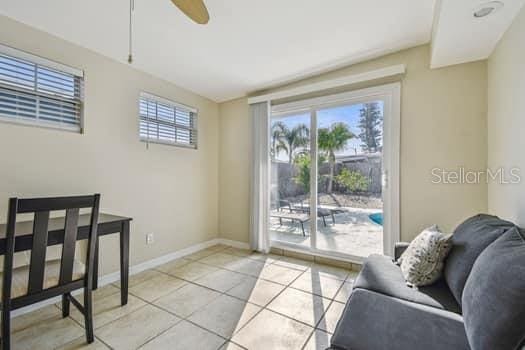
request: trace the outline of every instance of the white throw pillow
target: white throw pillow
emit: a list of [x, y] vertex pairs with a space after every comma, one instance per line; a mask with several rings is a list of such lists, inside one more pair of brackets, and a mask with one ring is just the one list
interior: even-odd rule
[[451, 247], [450, 239], [452, 235], [446, 235], [440, 231], [436, 225], [423, 230], [409, 245], [398, 261], [400, 265], [402, 273], [408, 285], [416, 287], [429, 285], [435, 282], [441, 277], [445, 259]]

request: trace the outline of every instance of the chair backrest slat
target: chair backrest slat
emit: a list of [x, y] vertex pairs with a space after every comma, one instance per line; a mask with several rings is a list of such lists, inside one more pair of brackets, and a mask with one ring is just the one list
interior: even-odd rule
[[34, 215], [33, 241], [32, 246], [30, 264], [28, 290], [28, 294], [32, 294], [41, 291], [43, 287], [47, 246], [48, 232], [48, 228], [50, 213], [49, 211], [37, 211]]
[[[7, 223], [6, 230], [6, 252], [4, 258], [4, 265], [2, 291], [2, 306], [4, 309], [10, 307], [10, 296], [12, 283], [13, 261], [15, 242], [15, 235], [16, 221], [18, 202], [18, 198], [10, 198], [9, 202]], [[2, 313], [2, 324], [9, 322], [8, 316], [6, 319], [6, 313]]]
[[91, 208], [94, 204], [94, 196], [77, 196], [75, 197], [65, 197], [43, 198], [19, 199], [17, 213], [26, 213], [42, 211], [52, 211], [63, 210], [71, 208]]
[[61, 284], [71, 282], [73, 273], [76, 244], [78, 230], [79, 208], [75, 208], [66, 210], [65, 225], [64, 243], [63, 244], [61, 264], [59, 282]]
[[[3, 306], [15, 305], [19, 307], [29, 305], [41, 297], [48, 297], [56, 293], [62, 294], [64, 290], [73, 290], [79, 287], [79, 283], [83, 284], [85, 288], [91, 288], [92, 281], [88, 281], [88, 276], [93, 276], [94, 256], [94, 249], [97, 237], [100, 194], [86, 196], [41, 198], [20, 199], [11, 197], [9, 204], [8, 220], [6, 234], [6, 252], [4, 262], [4, 274], [2, 292]], [[13, 270], [13, 262], [15, 241], [16, 215], [22, 213], [34, 213], [31, 255], [27, 285], [27, 294], [23, 295], [11, 296]], [[54, 263], [50, 266], [49, 276], [46, 276], [46, 257], [50, 216], [51, 211], [66, 211], [64, 223], [64, 238], [62, 248], [62, 256], [59, 267]], [[88, 256], [82, 263], [86, 263], [83, 281], [73, 281], [76, 243], [78, 233], [80, 212], [84, 208], [91, 209], [91, 213], [88, 242]], [[45, 278], [57, 277], [57, 284], [46, 285]], [[51, 278], [50, 282], [55, 282]]]

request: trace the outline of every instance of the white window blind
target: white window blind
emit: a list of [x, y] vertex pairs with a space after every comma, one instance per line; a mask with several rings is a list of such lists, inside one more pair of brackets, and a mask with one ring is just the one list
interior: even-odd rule
[[197, 148], [197, 110], [191, 107], [187, 106], [147, 93], [140, 93], [140, 139], [147, 142], [160, 143], [193, 148]]
[[0, 120], [11, 122], [57, 128], [81, 132], [82, 124], [81, 116], [82, 112], [82, 98], [83, 72], [9, 47], [0, 45]]

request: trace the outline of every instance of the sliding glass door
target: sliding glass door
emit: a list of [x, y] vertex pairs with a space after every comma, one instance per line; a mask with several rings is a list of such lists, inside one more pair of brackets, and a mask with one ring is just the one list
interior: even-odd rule
[[399, 88], [394, 85], [272, 106], [270, 138], [270, 175], [271, 180], [269, 234], [273, 245], [313, 251], [331, 256], [337, 256], [359, 260], [373, 253], [390, 253], [394, 242], [398, 237], [398, 184], [399, 102]]
[[347, 255], [365, 257], [374, 253], [383, 254], [383, 228], [382, 224], [383, 206], [381, 177], [382, 171], [383, 100], [362, 103], [348, 104], [319, 109], [317, 113], [318, 184], [317, 189], [317, 212], [321, 222], [317, 226], [316, 245], [318, 249]]
[[310, 150], [311, 140], [311, 117], [309, 112], [272, 116], [270, 126], [270, 206], [269, 231], [271, 240], [284, 242], [309, 248], [311, 244], [311, 233], [310, 216], [307, 210], [303, 209], [311, 197], [310, 184], [310, 165], [312, 157]]

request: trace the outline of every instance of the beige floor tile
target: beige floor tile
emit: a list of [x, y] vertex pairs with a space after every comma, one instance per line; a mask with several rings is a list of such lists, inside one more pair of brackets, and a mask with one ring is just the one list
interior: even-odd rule
[[263, 310], [233, 337], [232, 341], [250, 350], [298, 350], [302, 348], [313, 329], [308, 326], [268, 310]]
[[284, 290], [285, 286], [272, 282], [260, 279], [248, 278], [235, 287], [229, 290], [226, 294], [245, 300], [260, 306], [265, 306], [283, 290]]
[[69, 342], [84, 335], [85, 333], [83, 328], [79, 326], [76, 322], [69, 318], [62, 319], [60, 315], [59, 318], [49, 319], [44, 322], [40, 322], [39, 324], [11, 334], [11, 348], [14, 350], [19, 350], [48, 349], [53, 349]]
[[349, 282], [354, 282], [358, 275], [359, 275], [359, 271], [351, 270], [350, 272], [349, 270], [349, 275], [347, 277], [346, 281]]
[[217, 268], [198, 262], [194, 262], [189, 264], [173, 270], [170, 274], [176, 277], [189, 281], [193, 281], [205, 275], [218, 270]]
[[346, 303], [351, 294], [353, 286], [353, 283], [348, 282], [344, 282], [341, 288], [334, 299], [335, 300], [342, 303]]
[[242, 274], [235, 272], [222, 269], [206, 275], [194, 281], [194, 283], [222, 292], [225, 292], [239, 284], [248, 277]]
[[285, 285], [287, 285], [294, 281], [297, 277], [304, 272], [284, 267], [277, 265], [273, 264], [265, 267], [261, 272], [259, 277], [267, 280]]
[[75, 340], [64, 345], [56, 349], [57, 350], [108, 350], [110, 349], [99, 340], [95, 338], [94, 342], [90, 344], [87, 343], [86, 338], [86, 336], [75, 339]]
[[[109, 284], [102, 287], [100, 287], [96, 290], [93, 290], [92, 295], [94, 303], [95, 302], [102, 299], [116, 294], [120, 295], [120, 288], [118, 288], [114, 285], [113, 284]], [[80, 293], [73, 296], [80, 302], [83, 303], [83, 293]], [[61, 302], [59, 302], [55, 304], [60, 310], [61, 308]]]
[[337, 302], [333, 302], [329, 307], [324, 316], [316, 327], [320, 329], [332, 334], [333, 333], [338, 322], [345, 307], [345, 304]]
[[315, 274], [306, 272], [293, 282], [290, 286], [297, 289], [331, 299], [335, 297], [339, 289], [344, 282], [340, 280], [334, 278], [322, 276]]
[[[163, 274], [160, 272], [155, 270], [149, 269], [136, 274], [131, 275], [129, 276], [128, 287], [130, 288], [147, 280], [151, 278], [156, 277]], [[112, 284], [120, 289], [120, 281], [116, 282]]]
[[199, 251], [183, 257], [186, 259], [194, 261], [200, 260], [216, 253], [218, 251], [205, 249], [200, 251]]
[[286, 316], [305, 323], [314, 327], [323, 316], [330, 303], [330, 299], [323, 298], [315, 295], [290, 288], [287, 288], [268, 305], [268, 309], [285, 315]]
[[156, 350], [160, 349], [183, 350], [193, 349], [197, 350], [217, 350], [224, 342], [226, 340], [218, 336], [186, 321], [183, 320], [168, 330], [152, 340], [139, 349], [144, 350]]
[[312, 275], [316, 275], [326, 277], [330, 277], [345, 280], [349, 274], [350, 270], [338, 267], [326, 265], [318, 264], [313, 264], [307, 272], [311, 273]]
[[231, 342], [228, 342], [222, 346], [219, 350], [243, 350], [245, 349], [236, 344]]
[[204, 328], [222, 336], [225, 338], [229, 338], [234, 334], [252, 318], [261, 308], [257, 306], [226, 295], [222, 295], [206, 306], [189, 317], [188, 320], [195, 323]]
[[238, 256], [242, 257], [246, 257], [251, 255], [252, 253], [252, 251], [248, 249], [242, 249], [233, 247], [229, 247], [223, 251], [224, 253]]
[[275, 262], [281, 258], [283, 257], [278, 255], [272, 254], [264, 254], [257, 252], [255, 252], [250, 255], [246, 257], [253, 260], [256, 260], [270, 264]]
[[136, 285], [129, 289], [129, 293], [150, 302], [170, 293], [183, 286], [189, 282], [185, 281], [175, 277], [169, 275], [163, 274], [162, 275], [154, 277]]
[[255, 277], [258, 277], [261, 273], [262, 269], [266, 266], [266, 262], [254, 260], [247, 258], [228, 264], [227, 269]]
[[[104, 298], [111, 295], [119, 293], [120, 295], [120, 288], [118, 288], [112, 284], [109, 284], [104, 286], [100, 287], [92, 292], [93, 298], [93, 300], [96, 300]], [[84, 294], [80, 294], [77, 299], [82, 301], [82, 295]]]
[[16, 317], [11, 320], [11, 332], [13, 333], [39, 324], [47, 320], [52, 319], [56, 319], [61, 317], [61, 311], [54, 305], [49, 305], [34, 311]]
[[[93, 302], [94, 328], [96, 329], [105, 325], [108, 323], [113, 321], [138, 309], [146, 304], [145, 302], [132, 295], [128, 295], [128, 302], [125, 306], [121, 306], [121, 301], [120, 294], [114, 294], [112, 295]], [[70, 307], [70, 316], [82, 325], [84, 324], [84, 317], [72, 304]]]
[[135, 349], [174, 325], [181, 320], [179, 318], [167, 312], [148, 304], [145, 306], [125, 316], [98, 329], [96, 333], [97, 337], [114, 349]]
[[205, 249], [206, 250], [216, 252], [230, 248], [231, 247], [223, 244], [218, 244], [213, 246], [212, 246]]
[[215, 267], [219, 267], [224, 268], [233, 263], [242, 259], [244, 258], [237, 256], [220, 252], [219, 252], [200, 260], [199, 262], [210, 265]]
[[308, 341], [303, 350], [323, 350], [327, 349], [330, 345], [331, 334], [325, 332], [321, 330], [316, 329], [311, 336]]
[[180, 258], [159, 266], [154, 269], [162, 272], [169, 273], [173, 271], [175, 269], [186, 265], [192, 262], [192, 260], [181, 258]]
[[154, 304], [175, 314], [183, 318], [187, 317], [196, 311], [208, 304], [221, 295], [220, 293], [211, 290], [207, 288], [192, 284], [187, 284], [181, 288], [155, 301]]
[[313, 266], [313, 261], [308, 261], [293, 257], [283, 256], [280, 259], [275, 261], [274, 264], [285, 267], [303, 271], [307, 270], [312, 264]]

